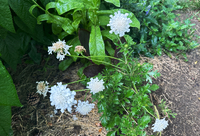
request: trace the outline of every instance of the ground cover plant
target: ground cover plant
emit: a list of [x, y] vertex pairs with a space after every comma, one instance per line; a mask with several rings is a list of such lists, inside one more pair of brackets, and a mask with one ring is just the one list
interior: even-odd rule
[[[2, 65], [1, 68], [1, 79], [8, 77], [5, 81], [7, 85], [1, 88], [3, 89], [1, 97], [8, 96], [1, 100], [1, 109], [7, 108], [8, 111], [2, 110], [1, 117], [7, 117], [7, 125], [1, 121], [0, 135], [9, 135], [10, 131], [11, 106], [21, 106], [17, 98], [16, 91], [9, 75], [3, 65], [15, 68], [24, 54], [28, 54], [30, 58], [30, 62], [40, 63], [41, 55], [37, 53], [36, 45], [42, 42], [44, 50], [51, 54], [55, 54], [56, 58], [60, 61], [59, 69], [64, 71], [75, 61], [79, 59], [85, 63], [85, 67], [81, 68], [79, 72], [81, 83], [85, 85], [92, 94], [93, 101], [98, 100], [98, 106], [99, 112], [102, 112], [101, 121], [102, 125], [109, 131], [107, 135], [146, 135], [145, 129], [156, 120], [152, 128], [155, 132], [160, 132], [167, 127], [168, 123], [165, 119], [160, 117], [157, 107], [152, 104], [148, 95], [159, 88], [156, 84], [152, 84], [152, 77], [156, 78], [160, 74], [156, 71], [152, 71], [152, 65], [147, 63], [140, 64], [138, 61], [140, 55], [151, 57], [155, 55], [161, 55], [163, 51], [170, 56], [170, 52], [174, 52], [182, 55], [186, 58], [186, 51], [197, 47], [197, 42], [190, 40], [193, 36], [193, 31], [189, 19], [185, 20], [185, 25], [174, 21], [175, 15], [172, 11], [182, 8], [175, 1], [165, 0], [167, 1], [156, 0], [152, 1], [136, 0], [129, 1], [125, 0], [107, 0], [103, 1], [97, 0], [90, 0], [70, 1], [66, 0], [48, 1], [22, 1], [24, 0], [13, 3], [9, 1], [3, 2], [5, 6], [1, 10], [9, 11], [4, 16], [7, 20], [1, 22], [1, 45], [0, 49]], [[94, 106], [94, 104], [89, 104], [88, 101], [84, 102], [74, 100], [77, 91], [85, 91], [86, 89], [72, 91], [60, 82], [53, 86], [48, 86], [48, 81], [38, 81], [37, 92], [45, 97], [47, 92], [51, 93], [50, 97], [51, 105], [57, 109], [61, 109], [62, 114], [66, 110], [71, 113], [73, 107], [82, 115], [88, 114]], [[165, 109], [164, 103], [161, 103], [165, 114], [175, 116], [169, 109]], [[25, 10], [21, 10], [20, 5], [23, 5]], [[2, 79], [1, 85], [5, 84]], [[13, 104], [9, 102], [16, 100]], [[8, 21], [11, 24], [5, 25]], [[50, 47], [51, 41], [54, 41]], [[27, 16], [30, 20], [27, 21]]]

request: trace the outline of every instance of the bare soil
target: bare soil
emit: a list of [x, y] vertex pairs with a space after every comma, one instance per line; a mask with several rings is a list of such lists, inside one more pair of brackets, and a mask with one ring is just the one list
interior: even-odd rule
[[[106, 136], [107, 133], [105, 129], [101, 127], [99, 119], [100, 115], [96, 106], [87, 116], [83, 116], [73, 111], [70, 115], [67, 111], [63, 114], [60, 112], [54, 115], [54, 107], [50, 106], [49, 93], [44, 99], [43, 96], [39, 96], [39, 102], [32, 106], [29, 102], [29, 94], [36, 91], [36, 81], [48, 81], [50, 85], [54, 85], [58, 82], [67, 83], [78, 80], [77, 71], [82, 65], [79, 63], [75, 63], [69, 67], [66, 71], [63, 72], [58, 69], [59, 62], [52, 54], [46, 67], [44, 59], [40, 65], [32, 64], [30, 65], [24, 64], [28, 57], [24, 57], [21, 64], [17, 68], [17, 72], [9, 71], [15, 84], [20, 101], [24, 105], [22, 108], [16, 107], [12, 107], [12, 127], [14, 132], [14, 136]], [[185, 62], [183, 58], [177, 59], [175, 54], [172, 54], [172, 58], [171, 58], [164, 54], [162, 56], [152, 59], [142, 58], [143, 61], [147, 61], [154, 64], [154, 70], [158, 70], [162, 75], [157, 79], [154, 79], [154, 83], [157, 83], [160, 87], [157, 91], [151, 94], [153, 100], [153, 104], [157, 106], [163, 98], [164, 99], [168, 108], [172, 110], [173, 113], [177, 113], [176, 118], [167, 118], [169, 121], [169, 125], [162, 133], [163, 136], [200, 136], [200, 60], [200, 49], [198, 48], [187, 53], [189, 61]], [[197, 12], [198, 11], [189, 11], [185, 12], [180, 12], [181, 21]], [[197, 25], [194, 27], [197, 29], [196, 34], [200, 35], [200, 23], [197, 18], [190, 20]], [[86, 88], [80, 84], [67, 85], [72, 90], [78, 90]], [[76, 100], [84, 100], [86, 91], [82, 92], [78, 92], [76, 96]], [[89, 93], [85, 99], [91, 102], [92, 100]], [[71, 115], [76, 115], [79, 120], [74, 121]], [[147, 130], [149, 135], [153, 134], [150, 126]], [[166, 116], [160, 111], [161, 118]], [[44, 54], [43, 58], [46, 58], [48, 53]], [[43, 69], [46, 68], [46, 73]]]

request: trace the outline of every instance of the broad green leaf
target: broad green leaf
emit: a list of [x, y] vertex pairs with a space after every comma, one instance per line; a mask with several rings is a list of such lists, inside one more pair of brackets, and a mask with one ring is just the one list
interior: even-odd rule
[[105, 0], [105, 1], [113, 4], [118, 7], [120, 7], [120, 0]]
[[34, 30], [32, 32], [29, 28], [19, 17], [15, 16], [14, 19], [15, 22], [20, 29], [29, 34], [30, 34], [30, 35], [33, 39], [46, 45], [51, 44], [49, 40], [44, 37], [43, 25], [36, 25]]
[[21, 45], [20, 46], [21, 42], [20, 37], [18, 34], [14, 34], [10, 32], [9, 31], [5, 38], [0, 37], [0, 53], [2, 54], [1, 58], [11, 67], [14, 69], [16, 69], [17, 64], [19, 60], [19, 49]]
[[106, 42], [106, 47], [105, 47], [107, 52], [108, 52], [110, 56], [114, 56], [115, 52], [116, 51], [112, 48], [110, 43], [108, 42]]
[[110, 18], [111, 17], [107, 16], [103, 15], [105, 16], [101, 16], [97, 17], [99, 18], [99, 24], [100, 26], [109, 24]]
[[56, 15], [50, 14], [43, 14], [39, 16], [38, 16], [37, 20], [39, 25], [40, 23], [41, 25], [41, 21], [47, 21], [47, 23], [52, 23], [56, 24], [61, 25], [61, 26], [65, 32], [70, 33], [68, 34], [72, 34], [74, 31], [74, 29], [71, 24], [71, 20], [67, 18], [61, 17]]
[[65, 61], [61, 61], [61, 63], [59, 65], [59, 69], [63, 71], [67, 69], [73, 62], [73, 59], [71, 57], [68, 59], [63, 60]]
[[101, 33], [103, 34], [101, 35], [110, 39], [115, 43], [117, 43], [118, 40], [117, 35], [116, 36], [113, 32], [112, 34], [108, 32], [110, 31], [108, 30], [103, 30]]
[[33, 45], [32, 44], [30, 52], [28, 54], [33, 60], [35, 63], [39, 64], [41, 60], [41, 54], [36, 52], [38, 51], [37, 50], [35, 46]]
[[40, 1], [44, 7], [49, 3], [56, 1], [54, 0], [40, 0]]
[[14, 86], [13, 81], [10, 75], [0, 60], [0, 80], [1, 78], [0, 83], [0, 105], [5, 106], [22, 106], [18, 98], [17, 92], [15, 88], [15, 84]]
[[78, 9], [76, 8], [80, 9], [84, 7], [83, 2], [80, 0], [61, 0], [63, 1], [58, 1], [56, 4], [56, 9], [59, 15], [60, 15], [73, 9]]
[[51, 8], [56, 8], [56, 4], [58, 3], [55, 2], [51, 2], [46, 5], [46, 10], [50, 9]]
[[3, 136], [8, 136], [10, 135], [11, 125], [11, 106], [0, 106], [0, 135]]
[[153, 91], [155, 91], [160, 88], [159, 87], [157, 84], [153, 84], [149, 89]]
[[0, 26], [1, 26], [6, 29], [10, 31], [11, 32], [15, 33], [15, 30], [13, 24], [12, 15], [8, 4], [8, 0], [0, 0], [0, 4], [1, 2], [0, 7]]
[[52, 26], [52, 30], [53, 34], [55, 34], [56, 35], [61, 33], [62, 29], [62, 27], [60, 25], [56, 24], [53, 23]]
[[[12, 9], [23, 22], [28, 26], [31, 31], [34, 31], [36, 23], [36, 20], [29, 12], [30, 7], [34, 4], [31, 0], [9, 0], [9, 4]], [[36, 13], [37, 11], [37, 9], [33, 11]]]
[[8, 30], [7, 30], [4, 28], [0, 26], [0, 37], [2, 37], [4, 39], [6, 37]]
[[99, 26], [92, 26], [90, 36], [89, 43], [89, 47], [90, 55], [93, 56], [102, 56], [97, 58], [95, 59], [100, 60], [104, 60], [104, 57], [103, 56], [105, 56], [105, 48], [104, 41], [103, 41], [101, 33], [100, 28]]

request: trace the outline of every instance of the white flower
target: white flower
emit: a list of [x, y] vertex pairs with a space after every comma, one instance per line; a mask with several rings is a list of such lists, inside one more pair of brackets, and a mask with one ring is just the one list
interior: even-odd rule
[[97, 93], [104, 90], [105, 88], [103, 84], [104, 84], [104, 83], [103, 79], [100, 80], [96, 77], [95, 79], [91, 78], [90, 80], [91, 81], [86, 84], [88, 84], [87, 88], [90, 89], [93, 94]]
[[94, 108], [95, 104], [91, 103], [93, 104], [89, 104], [89, 102], [88, 101], [84, 102], [81, 102], [79, 99], [78, 104], [77, 108], [76, 106], [76, 111], [83, 115], [86, 115], [87, 114]]
[[130, 14], [127, 13], [123, 14], [120, 13], [120, 11], [113, 13], [115, 14], [114, 16], [112, 15], [109, 16], [111, 17], [108, 25], [106, 25], [111, 27], [111, 29], [110, 33], [114, 33], [113, 32], [117, 35], [118, 33], [120, 37], [124, 36], [125, 34], [125, 32], [129, 32], [130, 31], [129, 27], [131, 26], [128, 24], [133, 22], [130, 20], [131, 19], [126, 17]]
[[42, 93], [43, 97], [45, 97], [47, 93], [49, 88], [48, 89], [48, 84], [50, 84], [46, 81], [42, 81], [38, 82], [39, 81], [35, 82], [38, 84], [36, 88], [37, 88], [37, 92], [35, 93], [39, 93], [41, 95]]
[[73, 115], [73, 119], [74, 121], [79, 119], [75, 116], [77, 115]]
[[51, 89], [50, 94], [51, 92], [50, 99], [52, 107], [54, 105], [55, 105], [55, 109], [61, 109], [62, 114], [66, 108], [71, 114], [72, 106], [73, 105], [78, 103], [76, 102], [78, 101], [74, 100], [74, 95], [75, 97], [76, 93], [75, 91], [70, 91], [70, 89], [65, 87], [67, 87], [67, 85], [62, 85], [62, 82], [58, 82], [60, 83], [56, 83], [59, 85], [54, 85]]
[[155, 126], [151, 128], [153, 129], [153, 133], [154, 132], [158, 131], [159, 132], [163, 131], [168, 125], [168, 121], [165, 120], [165, 118], [161, 119], [161, 120], [157, 118], [156, 119], [156, 120], [154, 124], [152, 126]]
[[52, 52], [58, 53], [57, 54], [57, 59], [62, 60], [66, 57], [64, 56], [68, 54], [70, 55], [69, 51], [68, 51], [70, 47], [73, 47], [71, 46], [66, 45], [66, 44], [65, 40], [62, 41], [59, 39], [60, 40], [55, 43], [53, 43], [53, 46], [49, 47], [48, 48], [48, 53], [51, 54], [52, 54]]

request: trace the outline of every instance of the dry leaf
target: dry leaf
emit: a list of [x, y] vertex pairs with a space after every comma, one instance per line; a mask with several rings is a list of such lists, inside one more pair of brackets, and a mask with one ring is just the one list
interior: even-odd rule
[[102, 130], [102, 129], [101, 127], [99, 130], [99, 134]]

